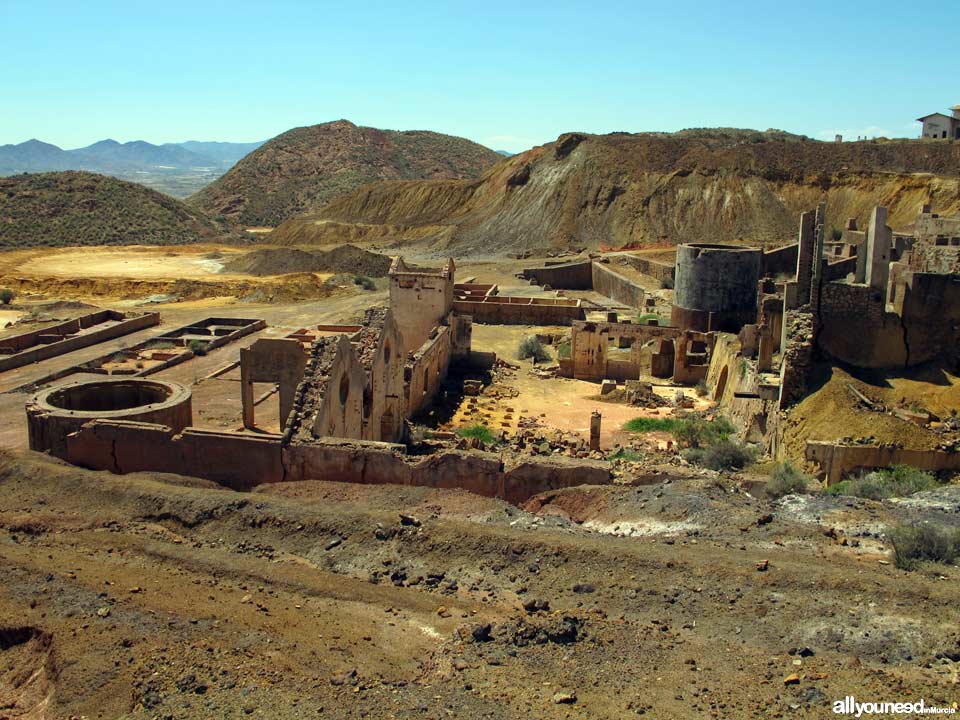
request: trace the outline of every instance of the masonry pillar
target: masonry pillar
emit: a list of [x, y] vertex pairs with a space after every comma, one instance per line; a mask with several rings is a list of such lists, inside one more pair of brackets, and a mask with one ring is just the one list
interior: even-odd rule
[[251, 377], [248, 348], [240, 348], [240, 359], [242, 418], [243, 427], [250, 430], [255, 429], [255, 414], [254, 385]]
[[823, 278], [823, 257], [826, 202], [822, 201], [818, 206], [814, 223], [814, 242], [812, 264], [812, 275], [809, 290], [809, 299], [812, 311], [816, 317], [819, 313], [820, 288]]
[[774, 339], [771, 327], [765, 324], [760, 326], [760, 333], [758, 353], [758, 365], [757, 367], [759, 372], [768, 372], [772, 370], [773, 364], [772, 359], [773, 355]]
[[886, 225], [887, 215], [887, 208], [878, 205], [872, 212], [867, 232], [865, 273], [864, 282], [873, 288], [882, 291], [885, 295], [889, 276], [890, 253], [892, 242], [892, 230]]
[[597, 411], [592, 412], [590, 424], [590, 447], [591, 451], [599, 451], [600, 449], [601, 414]]
[[814, 228], [815, 214], [811, 211], [801, 213], [800, 227], [798, 237], [798, 251], [796, 275], [797, 289], [796, 307], [802, 306], [810, 301], [810, 288], [814, 251]]

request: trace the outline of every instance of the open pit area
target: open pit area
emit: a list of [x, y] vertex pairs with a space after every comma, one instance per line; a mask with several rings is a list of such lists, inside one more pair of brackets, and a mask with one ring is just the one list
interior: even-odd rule
[[[102, 310], [160, 313], [157, 323], [0, 372], [0, 718], [557, 718], [824, 718], [844, 696], [953, 705], [960, 671], [956, 565], [897, 568], [887, 533], [896, 524], [929, 522], [960, 529], [960, 486], [949, 484], [905, 498], [877, 501], [818, 493], [768, 497], [764, 491], [771, 453], [744, 470], [713, 471], [685, 461], [670, 431], [628, 432], [627, 421], [741, 413], [740, 403], [758, 403], [773, 371], [741, 370], [739, 348], [724, 334], [670, 327], [673, 255], [661, 247], [639, 252], [449, 263], [433, 254], [412, 255], [364, 288], [347, 273], [238, 274], [221, 268], [252, 248], [229, 246], [22, 251], [0, 254], [0, 285], [22, 279], [3, 338], [61, 325]], [[922, 405], [944, 420], [957, 400], [957, 378], [934, 370], [851, 372], [821, 361], [782, 431], [782, 452], [813, 475], [819, 467], [804, 457], [806, 440], [901, 433], [913, 446], [933, 448], [952, 438], [942, 421], [919, 423], [890, 413]], [[519, 344], [537, 336], [550, 357], [538, 362], [516, 357]], [[491, 431], [493, 443], [460, 436], [478, 422]], [[517, 275], [533, 265], [552, 277], [548, 281]], [[710, 321], [709, 313], [689, 307], [687, 316]], [[465, 320], [489, 312], [496, 324]]]

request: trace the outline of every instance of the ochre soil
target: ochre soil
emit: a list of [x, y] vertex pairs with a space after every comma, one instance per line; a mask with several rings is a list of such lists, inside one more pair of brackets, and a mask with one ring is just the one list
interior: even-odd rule
[[[0, 697], [5, 718], [164, 718], [261, 717], [412, 718], [828, 717], [830, 701], [847, 696], [947, 704], [956, 699], [958, 632], [955, 604], [956, 568], [908, 573], [894, 569], [881, 542], [841, 545], [791, 508], [736, 491], [733, 481], [692, 477], [645, 488], [586, 488], [549, 494], [528, 505], [539, 515], [463, 492], [314, 482], [267, 487], [243, 495], [173, 476], [138, 474], [120, 477], [70, 467], [34, 454], [0, 454]], [[841, 523], [889, 515], [878, 503], [850, 508], [841, 504], [822, 513]], [[588, 530], [592, 518], [596, 527], [648, 526], [631, 538]], [[528, 612], [524, 602], [544, 599], [549, 609]], [[555, 693], [575, 693], [575, 704], [557, 703]], [[400, 512], [417, 519], [405, 525]]]

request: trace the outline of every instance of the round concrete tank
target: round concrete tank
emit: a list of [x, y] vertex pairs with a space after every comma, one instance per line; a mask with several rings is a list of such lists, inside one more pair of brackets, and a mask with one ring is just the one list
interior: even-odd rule
[[677, 247], [674, 294], [671, 321], [676, 327], [704, 332], [710, 331], [739, 332], [743, 325], [756, 321], [758, 283], [761, 271], [762, 250], [758, 248], [717, 244], [684, 244]]
[[30, 449], [48, 451], [59, 457], [66, 457], [66, 439], [68, 435], [79, 430], [84, 424], [93, 420], [120, 420], [145, 422], [166, 425], [177, 433], [192, 424], [191, 391], [179, 383], [135, 378], [124, 378], [80, 382], [42, 390], [26, 404]]

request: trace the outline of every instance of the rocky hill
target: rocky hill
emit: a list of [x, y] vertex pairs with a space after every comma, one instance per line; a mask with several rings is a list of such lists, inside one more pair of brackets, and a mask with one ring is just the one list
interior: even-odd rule
[[142, 244], [176, 244], [215, 239], [225, 233], [226, 228], [199, 212], [170, 197], [133, 183], [92, 173], [69, 171], [34, 174], [24, 174], [0, 179], [0, 248], [47, 246]]
[[289, 220], [268, 236], [272, 244], [306, 244], [373, 240], [401, 245], [416, 242], [462, 255], [564, 247], [573, 245], [617, 247], [699, 241], [747, 241], [770, 246], [793, 240], [800, 211], [813, 208], [822, 196], [828, 199], [828, 222], [840, 228], [849, 216], [865, 223], [873, 204], [888, 205], [895, 230], [911, 225], [921, 202], [930, 199], [940, 213], [960, 211], [960, 144], [908, 140], [846, 143], [824, 143], [776, 131], [712, 129], [666, 134], [561, 135], [556, 141], [501, 161], [476, 180], [391, 181], [371, 184], [334, 201], [318, 212]]
[[357, 126], [345, 120], [292, 129], [271, 140], [247, 156], [221, 178], [189, 198], [189, 204], [214, 216], [225, 216], [247, 225], [273, 226], [298, 214], [318, 209], [333, 199], [374, 181], [396, 179], [445, 179], [474, 178], [503, 158], [495, 152], [468, 140], [426, 131], [393, 131]]

